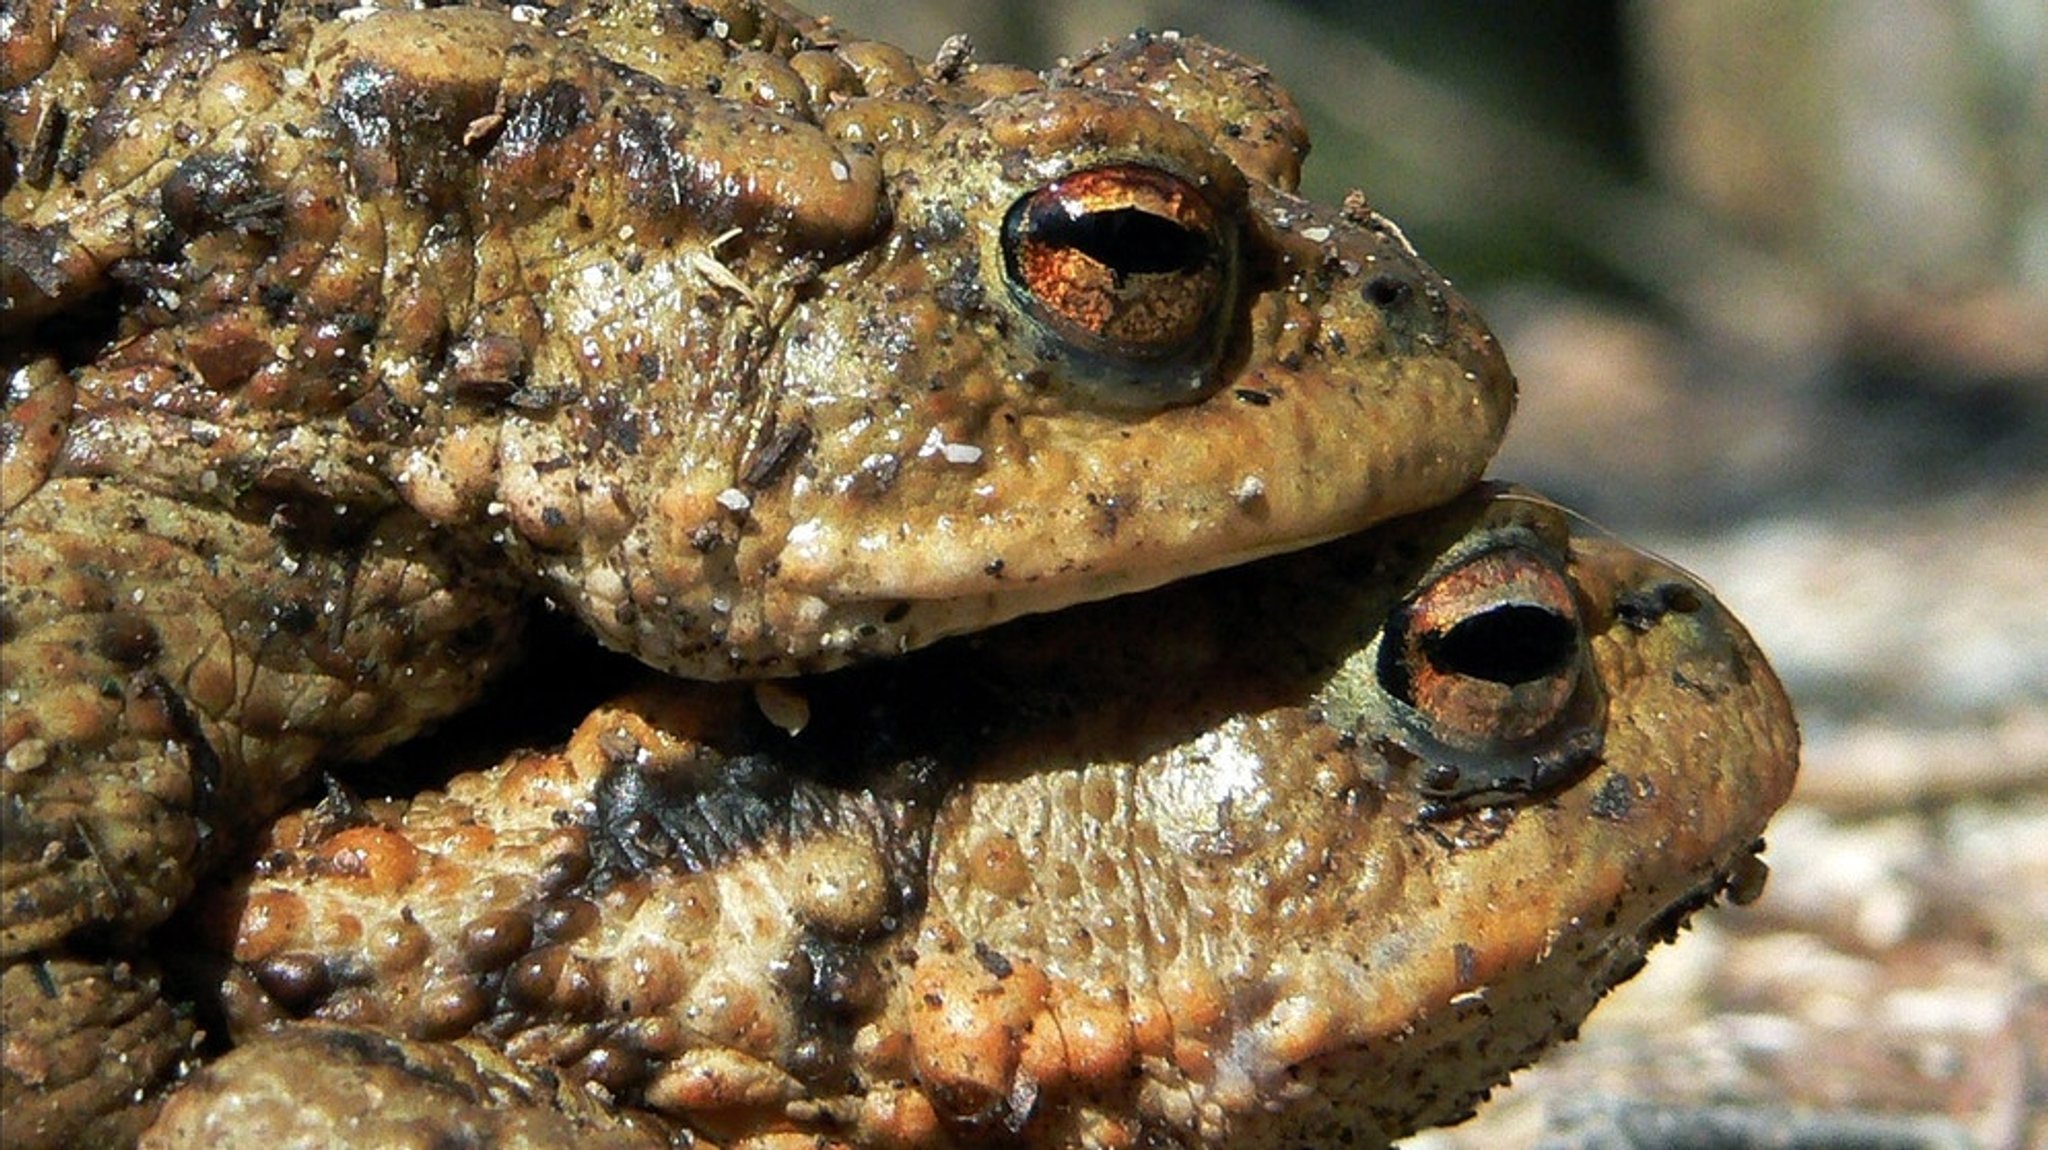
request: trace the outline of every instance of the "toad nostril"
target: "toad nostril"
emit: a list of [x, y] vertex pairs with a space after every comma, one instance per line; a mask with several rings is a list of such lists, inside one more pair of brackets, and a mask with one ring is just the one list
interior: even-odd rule
[[1577, 630], [1572, 621], [1547, 608], [1525, 604], [1504, 604], [1463, 619], [1447, 631], [1421, 637], [1421, 650], [1440, 671], [1507, 685], [1530, 682], [1555, 674], [1566, 666], [1577, 652]]
[[1703, 604], [1697, 589], [1678, 583], [1666, 582], [1650, 587], [1631, 590], [1618, 596], [1615, 603], [1616, 616], [1625, 626], [1638, 633], [1646, 632], [1657, 625], [1665, 616], [1671, 614], [1690, 615], [1702, 610]]
[[1408, 283], [1387, 275], [1379, 275], [1367, 282], [1362, 291], [1363, 297], [1374, 306], [1383, 309], [1394, 307], [1406, 302], [1412, 295], [1413, 289]]

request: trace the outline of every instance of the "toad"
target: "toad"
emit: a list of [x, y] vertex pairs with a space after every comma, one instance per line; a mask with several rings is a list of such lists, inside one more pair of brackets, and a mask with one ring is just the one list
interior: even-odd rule
[[[145, 1146], [252, 1146], [346, 1141], [363, 1130], [422, 1144], [465, 1123], [542, 1119], [650, 1146], [669, 1122], [715, 1144], [889, 1146], [1372, 1146], [1463, 1115], [1485, 1091], [1573, 1029], [1598, 998], [1703, 903], [1755, 893], [1757, 835], [1794, 780], [1796, 731], [1780, 686], [1736, 621], [1682, 571], [1586, 530], [1527, 491], [1488, 489], [1438, 510], [1311, 550], [1113, 602], [1040, 617], [891, 663], [787, 685], [805, 719], [793, 734], [743, 686], [663, 682], [596, 710], [560, 752], [527, 752], [408, 800], [357, 801], [340, 790], [270, 827], [253, 870], [208, 899], [208, 933], [225, 958], [220, 1000], [240, 1048], [174, 1095]], [[574, 1111], [550, 1093], [581, 1084]]]
[[518, 648], [522, 618], [544, 602], [656, 669], [699, 679], [749, 679], [814, 671], [1300, 547], [1448, 499], [1479, 476], [1512, 409], [1513, 377], [1476, 315], [1360, 197], [1335, 210], [1294, 194], [1306, 138], [1294, 105], [1255, 65], [1189, 38], [1143, 35], [1043, 74], [978, 62], [957, 50], [927, 64], [771, 3], [608, 0], [346, 9], [307, 0], [59, 5], [31, 1], [0, 20], [0, 352], [8, 413], [0, 469], [4, 956], [80, 940], [124, 946], [171, 913], [203, 867], [328, 763], [363, 759], [466, 705]]

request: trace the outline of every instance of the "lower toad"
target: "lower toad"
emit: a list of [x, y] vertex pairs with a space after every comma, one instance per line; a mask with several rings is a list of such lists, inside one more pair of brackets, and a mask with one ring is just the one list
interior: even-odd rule
[[[229, 959], [219, 987], [239, 1048], [174, 1096], [146, 1146], [263, 1145], [346, 1130], [356, 1111], [347, 1075], [272, 1104], [293, 1059], [346, 1057], [394, 1067], [476, 1057], [476, 1043], [637, 1116], [727, 1145], [951, 1146], [1009, 1137], [1024, 1145], [1371, 1146], [1462, 1115], [1511, 1070], [1570, 1033], [1596, 1000], [1706, 902], [1755, 893], [1757, 834], [1793, 782], [1796, 730], [1778, 683], [1740, 628], [1699, 584], [1666, 564], [1574, 527], [1566, 513], [1527, 492], [1494, 489], [1371, 533], [1125, 601], [1033, 620], [893, 663], [793, 684], [808, 718], [796, 735], [766, 718], [747, 687], [662, 683], [596, 710], [560, 753], [527, 752], [408, 801], [357, 802], [341, 792], [272, 826], [251, 874], [208, 899], [208, 932]], [[419, 1101], [421, 1132], [467, 1119]], [[410, 1090], [440, 1098], [440, 1078], [422, 1069]]]

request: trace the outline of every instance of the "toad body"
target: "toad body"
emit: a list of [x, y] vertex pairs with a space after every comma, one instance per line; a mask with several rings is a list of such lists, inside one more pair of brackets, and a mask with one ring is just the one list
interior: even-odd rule
[[251, 0], [222, 4], [19, 5], [1, 20], [0, 353], [8, 406], [0, 494], [4, 954], [17, 955], [76, 936], [127, 939], [169, 914], [206, 858], [298, 790], [319, 764], [363, 758], [466, 705], [517, 649], [521, 619], [542, 600], [656, 669], [694, 678], [754, 678], [814, 671], [1321, 541], [1447, 499], [1478, 477], [1512, 409], [1513, 379], [1477, 317], [1362, 200], [1332, 211], [1293, 194], [1306, 139], [1291, 101], [1252, 64], [1188, 38], [1142, 36], [1042, 75], [949, 53], [929, 65], [770, 3], [460, 5], [421, 11]]
[[551, 1124], [632, 1146], [666, 1128], [734, 1147], [1379, 1146], [1421, 1126], [1455, 1120], [1511, 1070], [1572, 1032], [1596, 1000], [1704, 902], [1754, 889], [1757, 834], [1793, 783], [1797, 735], [1781, 689], [1747, 636], [1701, 586], [1672, 567], [1584, 530], [1528, 492], [1491, 490], [1359, 536], [1123, 600], [1049, 615], [895, 662], [798, 683], [810, 721], [795, 735], [768, 721], [745, 687], [669, 682], [593, 712], [561, 753], [525, 753], [407, 801], [356, 802], [339, 793], [272, 826], [257, 871], [205, 900], [222, 1007], [241, 1047], [172, 1098], [146, 1147], [246, 1146], [430, 1138], [476, 1122]]

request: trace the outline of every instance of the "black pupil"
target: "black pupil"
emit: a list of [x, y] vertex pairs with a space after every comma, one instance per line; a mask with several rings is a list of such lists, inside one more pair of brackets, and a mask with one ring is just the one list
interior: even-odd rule
[[1421, 651], [1440, 671], [1507, 685], [1529, 682], [1558, 673], [1571, 659], [1576, 649], [1576, 629], [1571, 621], [1552, 610], [1524, 604], [1501, 605], [1469, 617], [1446, 631], [1422, 637]]
[[1049, 245], [1078, 250], [1117, 273], [1133, 275], [1191, 271], [1197, 269], [1207, 257], [1207, 245], [1200, 234], [1162, 216], [1137, 208], [1117, 208], [1070, 215], [1063, 205], [1049, 204], [1032, 213], [1032, 230], [1037, 239]]

